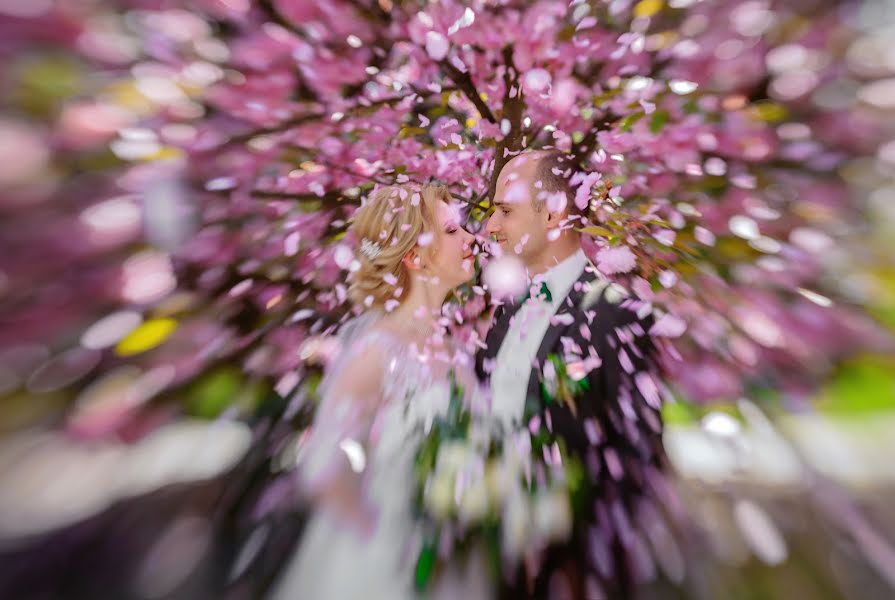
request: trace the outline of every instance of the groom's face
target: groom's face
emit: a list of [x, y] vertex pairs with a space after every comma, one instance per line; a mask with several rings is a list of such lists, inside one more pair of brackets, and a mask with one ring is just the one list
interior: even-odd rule
[[499, 245], [504, 254], [517, 255], [526, 265], [543, 253], [548, 243], [549, 222], [547, 208], [542, 205], [538, 211], [535, 206], [535, 195], [538, 191], [535, 187], [535, 174], [537, 167], [537, 159], [529, 155], [521, 155], [509, 162], [500, 173], [496, 187], [494, 201], [495, 210], [487, 222], [486, 231]]

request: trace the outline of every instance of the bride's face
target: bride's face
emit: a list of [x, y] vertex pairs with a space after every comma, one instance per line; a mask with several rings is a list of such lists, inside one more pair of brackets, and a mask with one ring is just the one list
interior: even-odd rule
[[458, 207], [442, 201], [437, 204], [436, 211], [437, 230], [429, 247], [427, 266], [430, 275], [437, 276], [439, 280], [453, 287], [458, 286], [471, 278], [474, 272], [474, 259], [472, 251], [474, 237], [460, 226], [460, 213]]

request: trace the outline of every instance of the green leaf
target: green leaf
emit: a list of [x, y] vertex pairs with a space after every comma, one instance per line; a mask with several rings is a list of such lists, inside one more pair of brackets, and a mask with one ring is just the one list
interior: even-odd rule
[[645, 116], [645, 112], [639, 110], [639, 112], [629, 115], [622, 119], [620, 123], [619, 129], [624, 132], [630, 131], [634, 124]]
[[689, 403], [683, 400], [679, 400], [675, 402], [668, 402], [663, 405], [661, 410], [662, 420], [666, 425], [685, 425], [692, 424], [698, 421], [698, 417], [697, 413]]
[[501, 577], [503, 564], [501, 548], [501, 538], [499, 525], [489, 525], [484, 532], [485, 538], [485, 548], [487, 555], [491, 574], [495, 581]]
[[242, 382], [242, 376], [236, 369], [222, 368], [205, 375], [195, 383], [187, 403], [188, 410], [192, 415], [204, 418], [214, 418], [220, 415], [236, 398]]
[[610, 230], [604, 227], [598, 226], [589, 226], [581, 229], [580, 231], [583, 233], [596, 236], [610, 237], [614, 234]]
[[652, 114], [649, 125], [651, 133], [655, 134], [660, 132], [669, 119], [668, 111], [662, 110], [657, 110]]
[[828, 414], [841, 415], [860, 415], [870, 413], [895, 410], [895, 359], [880, 356], [866, 355], [842, 366], [834, 378], [822, 390], [819, 409]]
[[403, 139], [414, 136], [419, 135], [423, 135], [427, 133], [425, 129], [418, 127], [405, 126], [400, 129], [398, 135], [398, 139]]
[[50, 118], [60, 109], [66, 100], [83, 92], [85, 76], [81, 65], [69, 55], [57, 54], [26, 54], [24, 58], [13, 65], [9, 72], [14, 78], [18, 76], [18, 81], [12, 80], [11, 101], [21, 110], [37, 118]]
[[430, 583], [434, 572], [436, 553], [437, 535], [435, 538], [426, 542], [420, 552], [416, 564], [414, 580], [416, 589], [420, 591], [424, 591]]

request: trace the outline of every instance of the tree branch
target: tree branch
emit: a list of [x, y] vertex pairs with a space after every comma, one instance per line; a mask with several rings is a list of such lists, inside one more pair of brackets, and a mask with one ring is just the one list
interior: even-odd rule
[[257, 5], [259, 9], [263, 12], [266, 18], [280, 26], [297, 35], [304, 38], [304, 33], [296, 27], [296, 25], [284, 17], [274, 5], [273, 0], [258, 0]]
[[[597, 134], [601, 131], [609, 128], [621, 117], [610, 110], [606, 110], [601, 116], [594, 119], [586, 135], [573, 153], [576, 162], [580, 164], [584, 162], [589, 154], [595, 149], [597, 141]], [[656, 60], [646, 77], [654, 78], [669, 64], [670, 60], [666, 58], [661, 60]], [[594, 77], [599, 77], [607, 63], [603, 63], [600, 67], [591, 73], [589, 77], [576, 76], [583, 82], [591, 83], [590, 79]]]
[[[247, 132], [234, 135], [214, 147], [204, 150], [206, 152], [219, 151], [231, 145], [244, 143], [255, 137], [272, 134], [281, 133], [293, 127], [316, 120], [327, 118], [331, 115], [326, 112], [320, 112], [301, 115], [270, 127], [257, 129]], [[404, 100], [408, 96], [398, 96], [378, 100], [365, 105], [358, 105], [345, 116], [353, 116], [355, 112], [360, 112], [381, 106], [389, 105]]]
[[476, 107], [482, 117], [492, 123], [496, 123], [497, 121], [492, 111], [484, 101], [475, 87], [474, 83], [469, 72], [462, 72], [452, 64], [445, 60], [438, 63], [446, 72], [459, 88]]
[[[515, 69], [512, 54], [512, 46], [505, 46], [502, 53], [506, 67], [504, 75], [504, 84], [505, 88], [502, 117], [510, 122], [510, 131], [498, 142], [495, 152], [492, 174], [488, 189], [488, 197], [493, 200], [499, 175], [502, 169], [511, 158], [510, 153], [515, 153], [521, 150], [522, 130], [522, 120], [525, 104], [517, 70]], [[511, 97], [511, 92], [515, 88], [515, 95]]]
[[330, 191], [321, 196], [311, 193], [296, 193], [282, 192], [270, 190], [252, 190], [250, 195], [258, 199], [287, 200], [292, 200], [300, 202], [320, 202], [324, 205], [330, 207], [344, 206], [356, 204], [354, 199], [347, 198], [339, 192]]
[[371, 3], [373, 7], [368, 7], [358, 0], [350, 0], [350, 3], [358, 13], [368, 20], [378, 22], [382, 24], [388, 24], [391, 20], [391, 15], [387, 12], [376, 2]]
[[608, 129], [619, 117], [610, 110], [607, 110], [602, 116], [594, 119], [586, 135], [573, 153], [576, 164], [582, 164], [590, 153], [595, 149], [597, 142], [597, 136], [599, 132]]

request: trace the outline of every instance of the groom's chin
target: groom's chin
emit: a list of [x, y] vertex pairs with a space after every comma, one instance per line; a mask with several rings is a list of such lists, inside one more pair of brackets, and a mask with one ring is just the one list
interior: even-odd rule
[[506, 244], [506, 240], [491, 240], [488, 245], [488, 253], [492, 256], [497, 257], [501, 256], [505, 254]]

